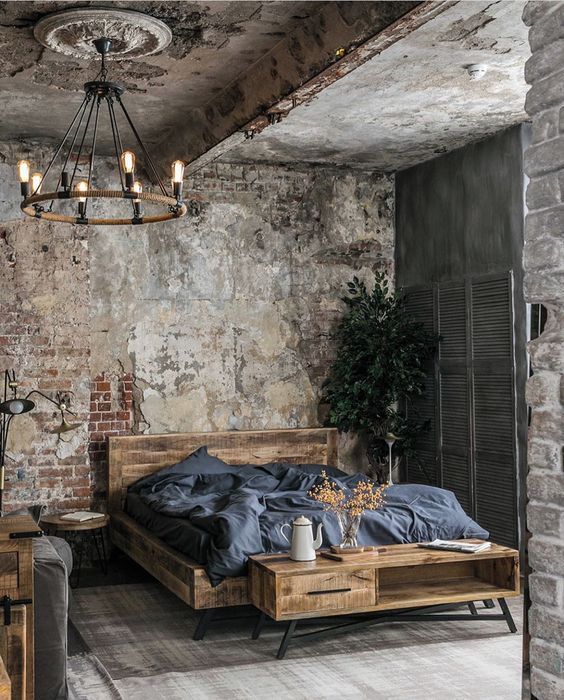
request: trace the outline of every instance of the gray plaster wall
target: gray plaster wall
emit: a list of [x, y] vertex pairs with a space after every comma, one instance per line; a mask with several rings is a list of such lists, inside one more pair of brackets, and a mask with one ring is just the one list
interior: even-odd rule
[[340, 299], [346, 282], [354, 273], [366, 278], [379, 268], [392, 272], [394, 233], [393, 177], [326, 169], [294, 170], [286, 167], [217, 165], [197, 174], [187, 182], [192, 214], [172, 224], [118, 229], [107, 227], [90, 231], [91, 284], [92, 374], [134, 374], [136, 418], [135, 430], [148, 432], [185, 431], [310, 426], [319, 424], [320, 387], [332, 356], [331, 332], [344, 307]]

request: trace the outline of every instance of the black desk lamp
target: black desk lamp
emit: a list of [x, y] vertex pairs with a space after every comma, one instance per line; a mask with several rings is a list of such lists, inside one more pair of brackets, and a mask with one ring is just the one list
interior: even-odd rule
[[14, 416], [26, 413], [35, 408], [35, 403], [28, 398], [35, 393], [56, 405], [61, 414], [61, 423], [50, 432], [61, 434], [77, 428], [81, 424], [68, 424], [65, 419], [65, 413], [75, 415], [69, 408], [71, 401], [71, 392], [57, 392], [55, 399], [38, 390], [32, 390], [23, 398], [18, 397], [17, 392], [18, 383], [14, 371], [5, 370], [4, 379], [4, 390], [3, 401], [0, 405], [0, 515], [2, 511], [2, 500], [4, 488], [5, 462], [5, 456], [8, 434], [11, 422]]

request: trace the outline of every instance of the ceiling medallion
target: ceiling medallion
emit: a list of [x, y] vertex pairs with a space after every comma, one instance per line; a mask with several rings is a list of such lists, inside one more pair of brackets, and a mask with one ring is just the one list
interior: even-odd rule
[[40, 19], [34, 27], [34, 37], [45, 47], [73, 57], [91, 59], [98, 54], [93, 41], [103, 36], [112, 42], [112, 52], [107, 59], [132, 59], [156, 53], [167, 47], [172, 39], [172, 32], [165, 23], [141, 12], [120, 9], [83, 7], [65, 10], [48, 15]]
[[[185, 163], [179, 160], [173, 161], [171, 176], [173, 193], [169, 193], [122, 100], [124, 87], [107, 80], [106, 58], [113, 48], [113, 40], [104, 36], [93, 41], [94, 49], [101, 57], [101, 68], [95, 79], [84, 84], [85, 96], [44, 173], [31, 173], [31, 166], [28, 160], [18, 162], [18, 172], [23, 200], [20, 206], [25, 214], [36, 219], [78, 224], [103, 225], [121, 225], [155, 223], [180, 218], [186, 214], [187, 208], [182, 199], [182, 189]], [[120, 189], [96, 189], [93, 185], [93, 174], [96, 157], [96, 146], [99, 124], [104, 115], [109, 119]], [[137, 144], [148, 175], [159, 191], [144, 192], [142, 183], [135, 179], [136, 157], [132, 150], [125, 151], [116, 113], [126, 122]], [[88, 207], [91, 200], [101, 199], [129, 200], [130, 211], [127, 216], [88, 216]], [[61, 205], [61, 200], [77, 201], [76, 210], [68, 214], [54, 210], [55, 201]], [[161, 213], [146, 216], [141, 208], [143, 202], [161, 206]], [[80, 163], [87, 163], [87, 174], [77, 174]], [[46, 192], [49, 175], [55, 188]], [[60, 165], [54, 167], [58, 160]]]

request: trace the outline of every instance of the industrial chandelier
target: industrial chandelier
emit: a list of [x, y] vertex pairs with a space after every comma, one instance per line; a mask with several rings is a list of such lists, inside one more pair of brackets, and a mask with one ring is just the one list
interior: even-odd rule
[[[104, 225], [119, 225], [157, 223], [179, 218], [186, 214], [187, 208], [182, 199], [182, 191], [185, 163], [179, 160], [172, 162], [172, 193], [168, 192], [122, 100], [124, 89], [121, 85], [107, 81], [107, 70], [105, 60], [113, 45], [109, 38], [100, 38], [93, 41], [96, 50], [101, 57], [101, 68], [95, 80], [84, 84], [85, 96], [55, 152], [44, 173], [31, 172], [30, 161], [24, 160], [18, 161], [18, 172], [23, 200], [20, 206], [25, 214], [36, 219], [77, 224]], [[105, 111], [108, 115], [120, 184], [120, 189], [97, 189], [93, 187], [93, 175], [96, 157], [96, 147], [100, 118]], [[145, 192], [141, 182], [135, 178], [136, 158], [134, 151], [124, 149], [116, 115], [117, 107], [122, 112], [139, 148], [147, 172], [158, 188], [158, 192]], [[131, 200], [123, 204], [132, 210], [116, 217], [89, 216], [88, 208], [91, 201], [99, 199]], [[56, 203], [60, 206], [60, 200], [76, 201], [76, 211], [67, 214], [57, 210]], [[143, 210], [143, 202], [160, 206], [161, 213], [146, 215]], [[88, 162], [87, 176], [81, 176], [77, 174], [81, 162]], [[57, 183], [52, 191], [46, 191], [47, 176]], [[54, 165], [59, 157], [63, 160], [60, 171], [55, 170]]]

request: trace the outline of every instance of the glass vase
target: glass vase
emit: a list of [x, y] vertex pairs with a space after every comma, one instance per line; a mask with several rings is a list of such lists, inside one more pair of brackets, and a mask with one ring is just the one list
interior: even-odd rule
[[362, 515], [353, 515], [346, 511], [337, 512], [337, 516], [341, 533], [341, 541], [339, 546], [343, 548], [358, 547], [357, 537]]

